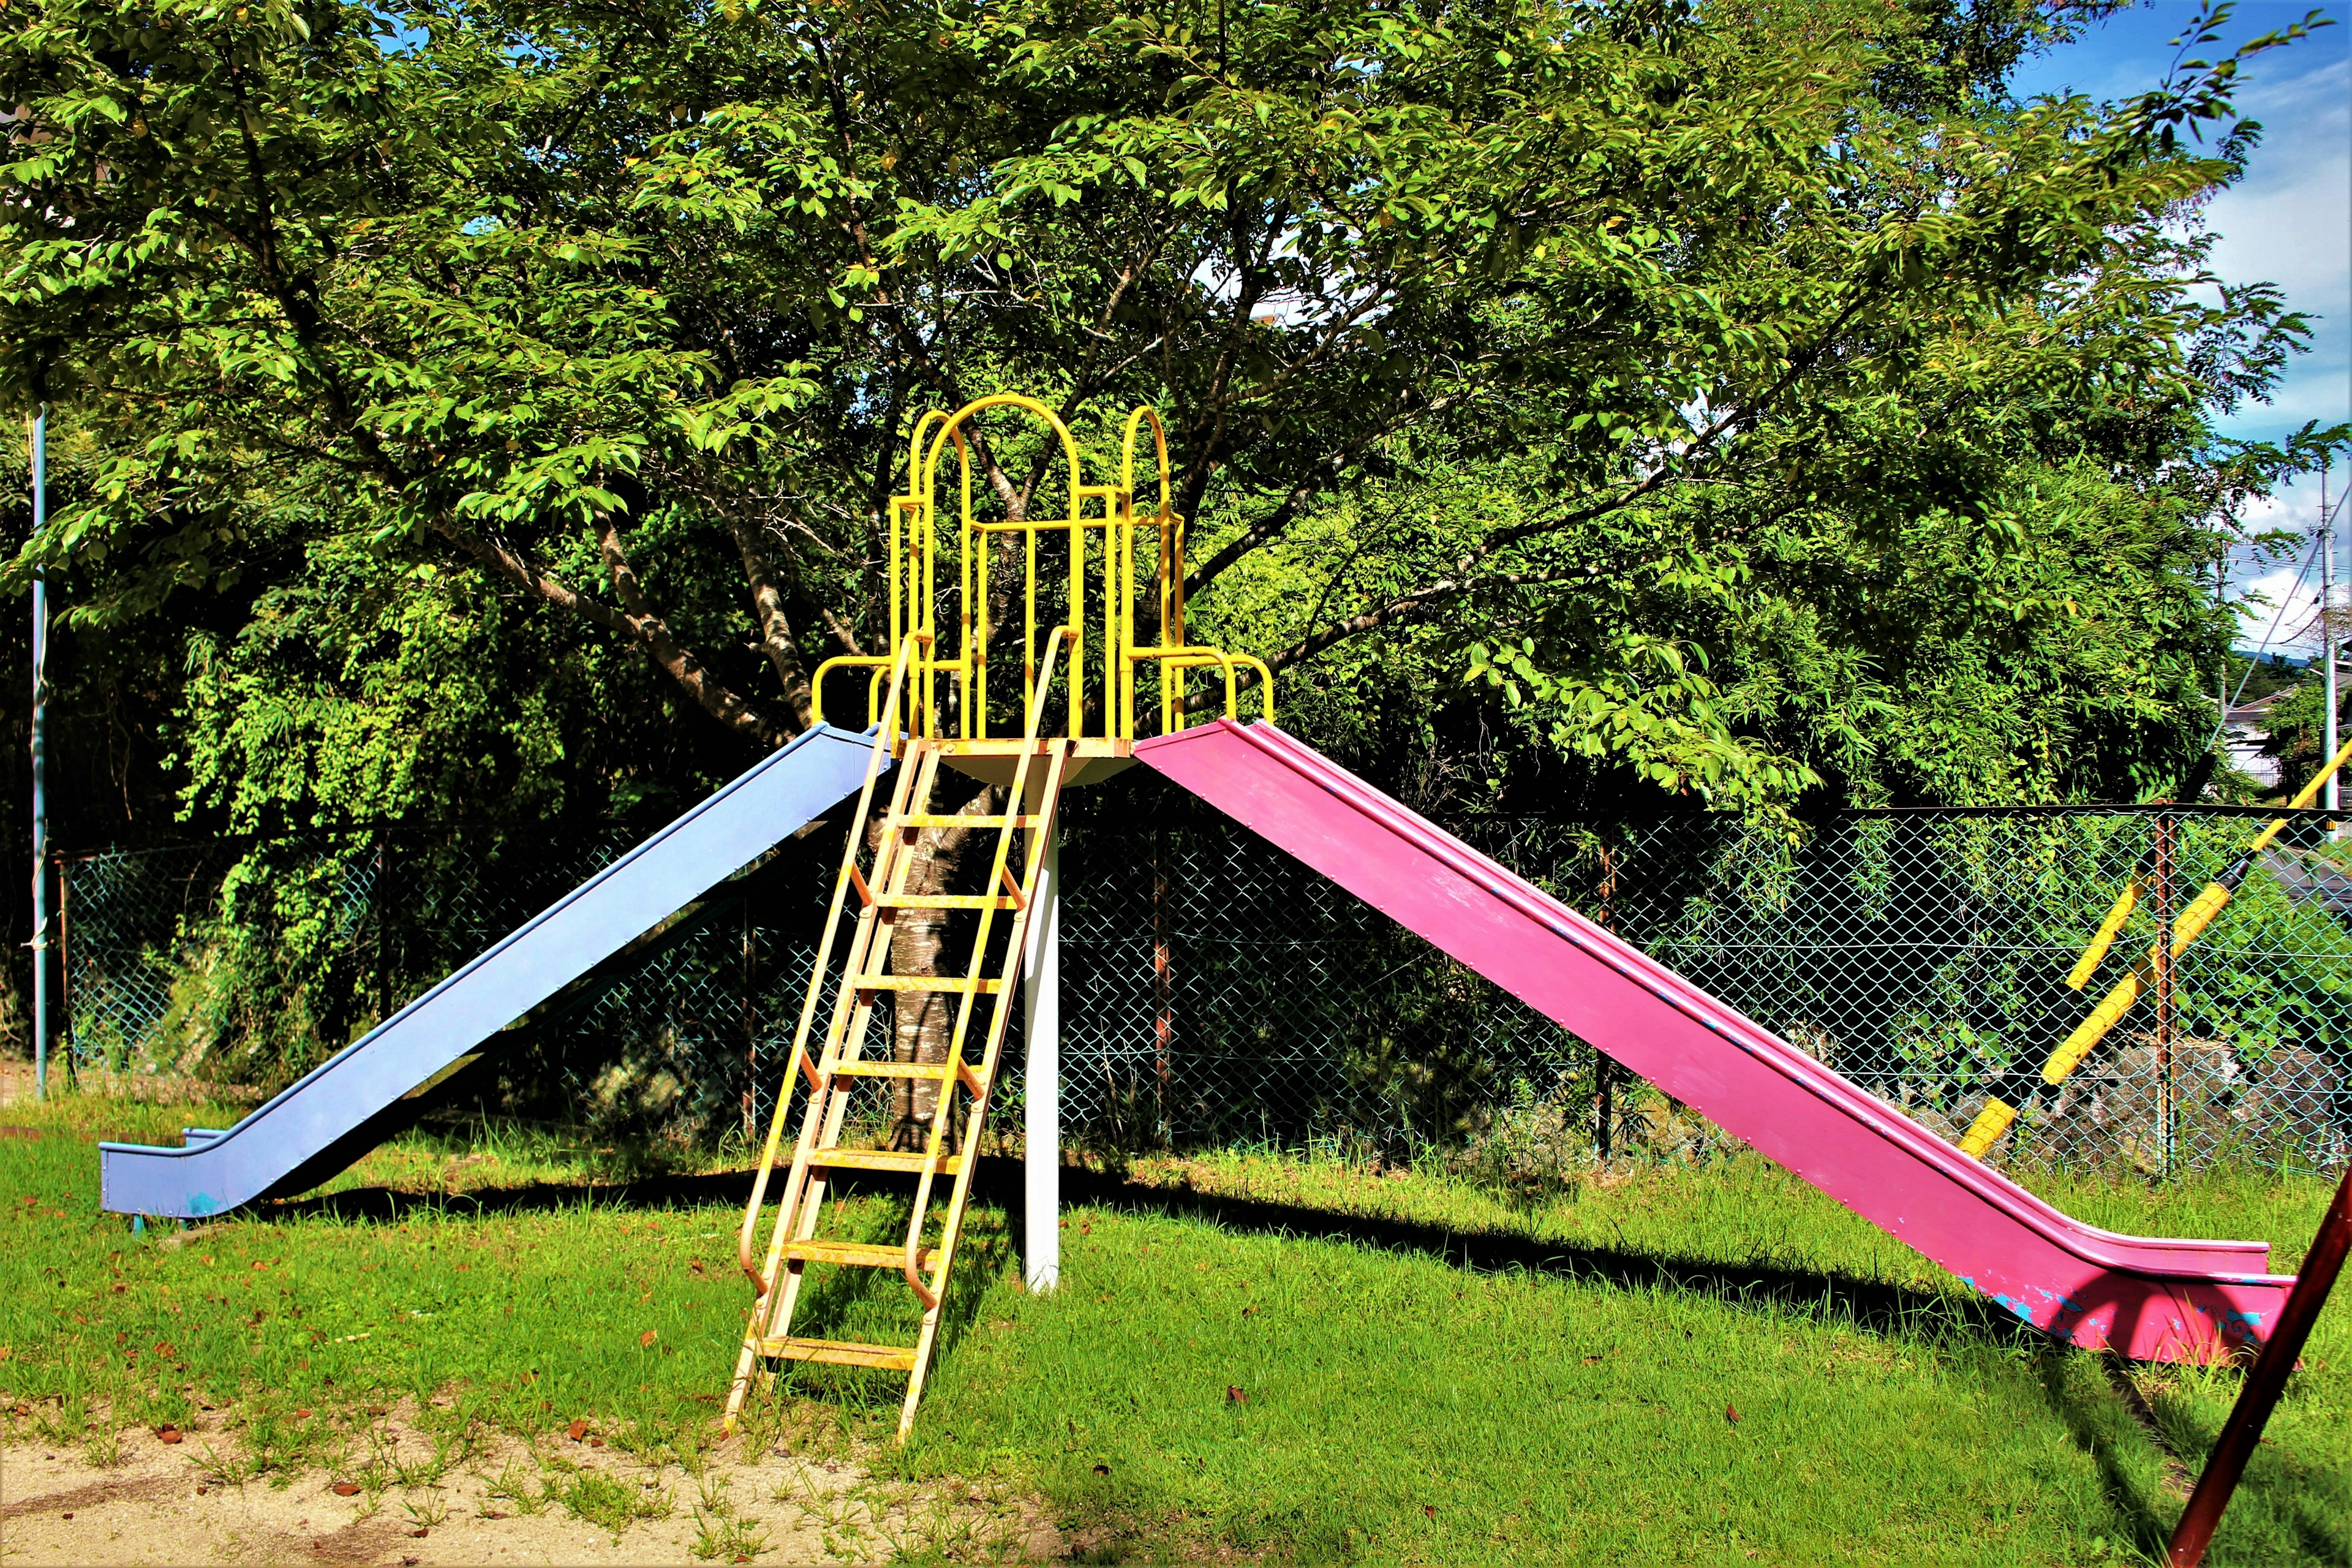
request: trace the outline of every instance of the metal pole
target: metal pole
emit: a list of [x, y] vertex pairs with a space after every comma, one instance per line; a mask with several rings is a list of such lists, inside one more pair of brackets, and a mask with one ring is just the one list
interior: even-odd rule
[[[32, 798], [32, 1006], [37, 1100], [46, 1100], [47, 1040], [47, 824], [45, 794], [46, 660], [47, 628], [45, 576], [37, 565], [32, 580], [32, 619], [30, 758]], [[31, 439], [33, 529], [37, 540], [46, 526], [46, 406], [33, 421]]]
[[2174, 819], [2168, 815], [2157, 818], [2153, 895], [2155, 924], [2159, 936], [2151, 950], [2155, 971], [2156, 1005], [2155, 1046], [2157, 1146], [2159, 1173], [2168, 1177], [2173, 1174], [2176, 1145], [2175, 1086], [2172, 1039], [2175, 1029], [2175, 990], [2171, 935], [2174, 926]]
[[[1057, 1285], [1059, 1273], [1059, 1170], [1058, 953], [1061, 903], [1058, 868], [1058, 826], [1049, 830], [1042, 858], [1040, 879], [1023, 961], [1024, 1065], [1024, 1283], [1030, 1291], [1049, 1291]], [[1024, 811], [1039, 809], [1034, 800], [1024, 804]]]
[[[2334, 604], [2334, 533], [2328, 504], [2329, 462], [2323, 457], [2320, 510], [2320, 554], [2322, 575], [2319, 617], [2324, 679], [2325, 710], [2323, 756], [2333, 757], [2337, 748], [2337, 678], [2332, 625]], [[2332, 814], [2340, 808], [2339, 781], [2331, 774], [2325, 786], [2322, 805]]]
[[2269, 1337], [2265, 1340], [2169, 1543], [2166, 1559], [2168, 1568], [2197, 1568], [2305, 1343], [2309, 1332], [2339, 1273], [2352, 1240], [2352, 1168], [2348, 1166]]

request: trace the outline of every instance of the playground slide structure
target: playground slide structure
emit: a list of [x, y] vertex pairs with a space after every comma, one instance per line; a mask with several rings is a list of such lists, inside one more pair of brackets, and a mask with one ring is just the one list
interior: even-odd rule
[[227, 1130], [187, 1129], [183, 1148], [101, 1144], [102, 1207], [114, 1212], [186, 1218], [214, 1215], [267, 1196], [299, 1192], [336, 1173], [412, 1117], [420, 1096], [479, 1058], [483, 1042], [666, 918], [860, 788], [876, 759], [872, 737], [819, 725], [751, 768]]
[[[738, 1262], [754, 1293], [724, 1415], [731, 1431], [754, 1389], [798, 1363], [906, 1373], [898, 1436], [907, 1438], [922, 1393], [1013, 995], [1026, 990], [1032, 907], [1048, 902], [1055, 804], [1063, 790], [1144, 763], [1366, 900], [2042, 1330], [2075, 1344], [2153, 1359], [2208, 1361], [2273, 1332], [2293, 1281], [2265, 1275], [2266, 1244], [2131, 1238], [2079, 1224], [1275, 728], [1271, 670], [1248, 656], [1190, 641], [1185, 627], [1184, 519], [1172, 510], [1165, 434], [1148, 405], [1127, 416], [1116, 483], [1087, 484], [1079, 446], [1059, 416], [1038, 399], [1002, 393], [919, 418], [908, 437], [906, 490], [892, 498], [888, 538], [888, 649], [830, 658], [811, 677], [819, 718], [831, 679], [864, 687], [866, 723], [903, 764], [886, 803], [868, 777], [856, 819], [875, 809], [875, 832], [848, 835], [827, 921], [739, 1237]], [[1063, 458], [1065, 514], [1041, 504], [999, 521], [977, 513], [971, 426], [991, 412], [1031, 420]], [[820, 1339], [797, 1321], [809, 1267], [871, 1269], [903, 1279], [922, 1316], [912, 1344]], [[827, 1184], [842, 1171], [910, 1175], [917, 1190], [902, 1238], [842, 1234]], [[940, 1050], [913, 1059], [869, 1054], [867, 1024], [877, 1009], [911, 993], [947, 1007]], [[959, 892], [918, 878], [921, 835], [950, 827], [993, 837], [980, 885]], [[898, 969], [896, 923], [912, 911], [968, 911], [972, 918], [920, 965]], [[1006, 787], [992, 804], [937, 787], [950, 772]], [[1011, 568], [1021, 591], [1017, 616], [999, 605], [990, 574]], [[1031, 1193], [1031, 1223], [1051, 1227], [1050, 1183]], [[1223, 719], [1195, 726], [1191, 716], [1222, 689]], [[1156, 508], [1139, 508], [1138, 476], [1160, 481]], [[831, 962], [845, 913], [856, 919], [840, 967]], [[1252, 690], [1262, 718], [1244, 727], [1237, 705]]]
[[2209, 1360], [2269, 1334], [2294, 1279], [2265, 1275], [2266, 1243], [2130, 1238], [2074, 1221], [1537, 889], [1272, 726], [1225, 721], [1135, 742], [1136, 757], [1380, 910], [2037, 1327], [2079, 1346], [2160, 1360]]

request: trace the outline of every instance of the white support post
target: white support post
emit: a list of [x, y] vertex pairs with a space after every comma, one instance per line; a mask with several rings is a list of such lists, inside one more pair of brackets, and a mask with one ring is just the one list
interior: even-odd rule
[[[2338, 745], [2336, 646], [2334, 635], [2335, 585], [2334, 574], [2335, 540], [2328, 503], [2330, 466], [2324, 456], [2321, 479], [2319, 527], [2321, 579], [2319, 626], [2324, 673], [2324, 731], [2322, 758], [2332, 758]], [[2322, 806], [2332, 815], [2340, 809], [2341, 799], [2338, 773], [2330, 773], [2324, 785]]]
[[[1026, 1243], [1022, 1264], [1024, 1285], [1034, 1293], [1054, 1289], [1059, 1276], [1058, 956], [1060, 904], [1057, 827], [1048, 831], [1023, 963], [1024, 1050], [1024, 1213]], [[1035, 811], [1035, 802], [1027, 802], [1023, 809]]]

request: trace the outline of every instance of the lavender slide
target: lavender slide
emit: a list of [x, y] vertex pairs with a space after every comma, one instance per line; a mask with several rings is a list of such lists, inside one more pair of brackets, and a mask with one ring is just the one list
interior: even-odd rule
[[471, 1062], [491, 1036], [861, 786], [874, 749], [871, 737], [819, 725], [764, 759], [227, 1130], [185, 1129], [182, 1149], [108, 1142], [101, 1145], [101, 1205], [111, 1212], [188, 1218], [217, 1214], [263, 1197], [302, 1191], [333, 1175], [404, 1121], [404, 1105]]

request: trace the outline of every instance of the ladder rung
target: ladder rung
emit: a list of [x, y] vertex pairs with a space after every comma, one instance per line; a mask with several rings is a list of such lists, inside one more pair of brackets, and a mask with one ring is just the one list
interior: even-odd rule
[[[905, 1262], [904, 1244], [888, 1246], [822, 1239], [788, 1240], [782, 1253], [789, 1259], [861, 1267], [901, 1268]], [[928, 1268], [935, 1249], [924, 1247], [917, 1253], [918, 1268]]]
[[1018, 899], [1002, 895], [974, 895], [887, 893], [877, 896], [877, 904], [885, 909], [923, 909], [950, 910], [1016, 909], [1021, 904]]
[[[855, 989], [862, 991], [932, 992], [961, 993], [973, 983], [966, 977], [908, 974], [866, 974], [855, 977], [851, 984]], [[981, 994], [997, 994], [1004, 989], [1005, 982], [1001, 979], [981, 979], [976, 988]]]
[[[918, 1173], [923, 1169], [928, 1156], [919, 1151], [827, 1149], [815, 1151], [809, 1159], [812, 1166], [834, 1169], [866, 1170]], [[964, 1157], [960, 1154], [941, 1154], [938, 1168], [940, 1173], [953, 1175], [961, 1173]]]
[[1042, 819], [1034, 815], [962, 816], [930, 814], [910, 814], [896, 819], [898, 826], [920, 828], [976, 827], [1001, 827], [1008, 826], [1024, 830], [1038, 826]]
[[951, 1060], [939, 1063], [903, 1062], [859, 1059], [840, 1061], [834, 1064], [831, 1070], [837, 1076], [890, 1079], [945, 1079], [955, 1072], [958, 1064]]
[[838, 1342], [787, 1336], [764, 1339], [760, 1342], [760, 1353], [768, 1357], [887, 1370], [912, 1371], [916, 1354], [913, 1348]]

